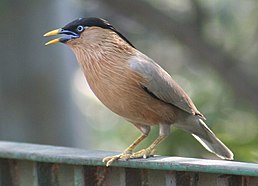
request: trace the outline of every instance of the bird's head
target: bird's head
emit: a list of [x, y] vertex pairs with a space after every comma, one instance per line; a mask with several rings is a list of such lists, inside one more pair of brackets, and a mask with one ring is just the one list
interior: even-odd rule
[[46, 45], [54, 44], [59, 42], [64, 43], [72, 47], [76, 45], [82, 45], [80, 44], [90, 45], [95, 43], [102, 44], [112, 41], [115, 37], [126, 42], [125, 43], [131, 45], [129, 46], [134, 47], [129, 41], [110, 24], [104, 19], [91, 17], [89, 18], [80, 18], [73, 21], [69, 23], [62, 28], [56, 29], [47, 33], [43, 35], [46, 36], [51, 36], [59, 34], [63, 34], [64, 36], [50, 41], [45, 44]]

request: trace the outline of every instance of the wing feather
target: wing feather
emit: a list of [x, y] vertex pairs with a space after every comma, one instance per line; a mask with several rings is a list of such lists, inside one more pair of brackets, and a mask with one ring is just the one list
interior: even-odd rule
[[180, 86], [173, 80], [171, 76], [156, 63], [151, 59], [145, 55], [140, 53], [133, 57], [129, 60], [129, 64], [131, 69], [137, 72], [147, 80], [142, 85], [146, 92], [152, 96], [157, 98], [166, 103], [171, 104], [179, 108], [184, 111], [194, 115], [199, 115], [202, 117], [204, 117], [197, 109], [190, 98]]

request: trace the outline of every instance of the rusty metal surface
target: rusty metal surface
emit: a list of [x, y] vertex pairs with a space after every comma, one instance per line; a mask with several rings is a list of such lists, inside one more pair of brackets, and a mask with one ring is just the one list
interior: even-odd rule
[[72, 186], [155, 186], [159, 185], [170, 186], [234, 186], [257, 186], [258, 182], [258, 177], [242, 176], [236, 175], [201, 173], [197, 172], [175, 171], [158, 170], [148, 169], [138, 169], [130, 168], [110, 167], [108, 168], [100, 166], [93, 166], [71, 165], [51, 163], [40, 163], [32, 161], [14, 160], [6, 160], [0, 159], [0, 172], [1, 170], [0, 183], [1, 186]]
[[[56, 163], [79, 165], [100, 166], [104, 166], [102, 159], [107, 156], [116, 154], [115, 152], [95, 151], [91, 151], [80, 149], [42, 145], [19, 143], [0, 141], [0, 158], [4, 158], [35, 161], [39, 162]], [[258, 176], [258, 164], [241, 162], [232, 161], [216, 160], [209, 160], [190, 158], [176, 157], [172, 157], [154, 156], [156, 157], [145, 159], [139, 159], [127, 161], [117, 161], [111, 166], [120, 167], [147, 169], [165, 170], [176, 171], [201, 172], [211, 173], [230, 174], [239, 175], [254, 176]]]

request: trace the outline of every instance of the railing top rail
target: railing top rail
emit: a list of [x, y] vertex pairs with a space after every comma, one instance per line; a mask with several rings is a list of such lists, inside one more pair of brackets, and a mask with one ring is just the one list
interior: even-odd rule
[[[96, 151], [73, 148], [34, 144], [0, 141], [0, 158], [14, 159], [19, 160], [26, 160], [42, 162], [54, 163], [67, 164], [80, 165], [101, 166], [105, 166], [102, 160], [104, 157], [117, 154], [116, 152]], [[117, 161], [112, 164], [112, 166], [134, 168], [163, 170], [182, 171], [201, 172], [212, 173], [229, 174], [251, 176], [258, 176], [258, 164], [253, 163], [239, 162], [235, 161], [213, 160], [191, 158], [177, 157], [156, 156], [151, 158], [145, 159], [138, 159], [127, 161]]]

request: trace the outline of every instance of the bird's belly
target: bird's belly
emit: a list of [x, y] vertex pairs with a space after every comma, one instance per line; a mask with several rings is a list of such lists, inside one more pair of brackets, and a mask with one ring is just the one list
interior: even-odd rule
[[117, 114], [127, 119], [136, 123], [142, 123], [150, 125], [154, 125], [160, 123], [166, 123], [171, 124], [175, 122], [176, 116], [176, 108], [171, 105], [165, 103], [151, 96], [147, 93], [138, 85], [125, 77], [115, 78], [106, 78], [102, 79], [98, 78], [94, 78], [94, 81], [92, 78], [86, 77], [90, 87], [99, 100], [106, 106], [111, 110]]

